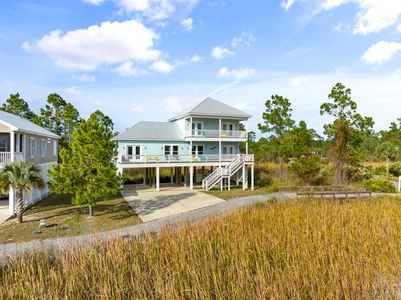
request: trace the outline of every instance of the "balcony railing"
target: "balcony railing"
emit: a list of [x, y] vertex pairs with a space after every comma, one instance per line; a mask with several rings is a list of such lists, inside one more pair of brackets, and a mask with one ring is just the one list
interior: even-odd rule
[[203, 130], [193, 129], [185, 132], [185, 137], [206, 138], [246, 138], [247, 136], [247, 132], [245, 131], [231, 130], [221, 130], [223, 131], [217, 130]]
[[[0, 152], [0, 165], [3, 165], [7, 163], [11, 162], [12, 153], [10, 152]], [[14, 161], [22, 161], [23, 159], [23, 153], [21, 152], [17, 152], [15, 153], [14, 154]]]
[[140, 164], [179, 163], [191, 163], [198, 164], [196, 163], [217, 162], [229, 162], [241, 155], [244, 155], [244, 162], [253, 162], [254, 159], [253, 154], [223, 154], [221, 157], [217, 154], [203, 154], [201, 155], [123, 155], [119, 157], [118, 162], [122, 164]]

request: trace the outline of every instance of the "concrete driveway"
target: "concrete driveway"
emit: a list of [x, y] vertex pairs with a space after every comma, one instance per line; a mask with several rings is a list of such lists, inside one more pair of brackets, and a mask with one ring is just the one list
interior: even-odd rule
[[9, 200], [7, 199], [1, 199], [0, 202], [0, 224], [1, 224], [7, 220], [9, 217], [10, 219], [9, 210]]
[[203, 208], [212, 205], [225, 202], [225, 200], [206, 194], [196, 190], [192, 190], [186, 187], [182, 187], [174, 185], [161, 186], [159, 193], [154, 189], [148, 189], [140, 186], [130, 185], [124, 186], [123, 196], [144, 223], [164, 218]]

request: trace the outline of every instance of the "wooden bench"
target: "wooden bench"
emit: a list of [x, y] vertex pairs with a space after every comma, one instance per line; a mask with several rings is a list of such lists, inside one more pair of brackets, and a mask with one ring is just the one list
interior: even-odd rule
[[299, 196], [304, 196], [310, 198], [331, 199], [336, 199], [353, 198], [370, 197], [372, 192], [368, 191], [346, 190], [342, 190], [340, 191], [313, 191], [297, 192], [296, 195], [296, 200], [297, 198], [298, 200]]

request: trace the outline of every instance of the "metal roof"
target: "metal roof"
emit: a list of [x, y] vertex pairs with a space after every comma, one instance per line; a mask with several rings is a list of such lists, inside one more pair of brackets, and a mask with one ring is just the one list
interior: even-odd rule
[[232, 118], [242, 120], [246, 120], [252, 116], [240, 110], [209, 97], [202, 101], [197, 103], [190, 107], [186, 109], [174, 117], [169, 119], [168, 121], [173, 121], [188, 116], [199, 116], [219, 118]]
[[0, 124], [2, 124], [14, 131], [33, 134], [48, 137], [59, 139], [61, 137], [23, 118], [4, 111], [0, 111]]
[[184, 137], [183, 134], [176, 123], [166, 122], [157, 122], [141, 121], [135, 125], [124, 132], [113, 138], [113, 140], [150, 140], [173, 141], [184, 141]]

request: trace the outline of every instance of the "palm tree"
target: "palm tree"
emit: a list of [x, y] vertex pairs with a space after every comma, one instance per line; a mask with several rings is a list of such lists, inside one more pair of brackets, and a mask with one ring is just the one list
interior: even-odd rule
[[5, 165], [4, 168], [0, 169], [0, 180], [5, 187], [12, 188], [16, 191], [16, 203], [17, 223], [23, 223], [24, 203], [24, 192], [28, 193], [34, 188], [43, 188], [45, 185], [45, 183], [41, 176], [40, 169], [36, 164], [32, 163], [27, 163], [19, 161], [20, 162], [12, 162]]

